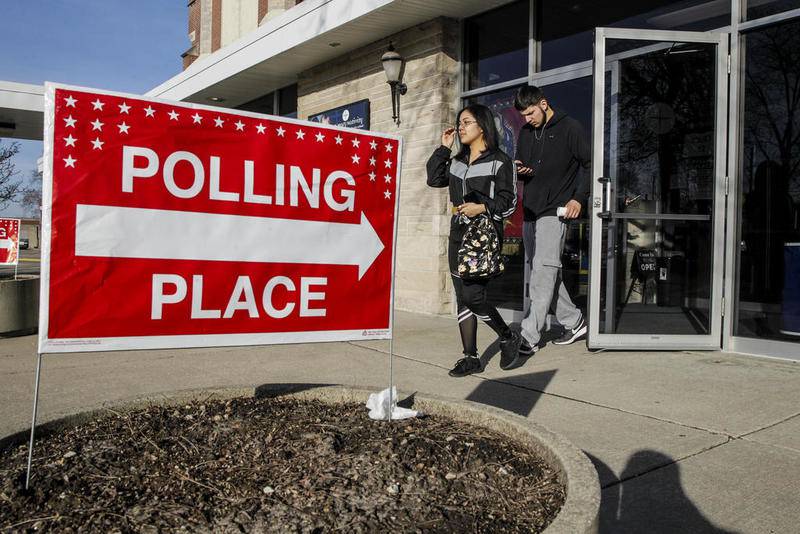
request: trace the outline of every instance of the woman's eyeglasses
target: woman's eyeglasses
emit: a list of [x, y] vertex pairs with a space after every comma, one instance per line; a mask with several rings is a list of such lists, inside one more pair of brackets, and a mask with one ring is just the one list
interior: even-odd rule
[[469, 126], [476, 123], [478, 121], [471, 120], [473, 121], [465, 120], [464, 120], [455, 125], [454, 128], [457, 129], [463, 128], [465, 129]]

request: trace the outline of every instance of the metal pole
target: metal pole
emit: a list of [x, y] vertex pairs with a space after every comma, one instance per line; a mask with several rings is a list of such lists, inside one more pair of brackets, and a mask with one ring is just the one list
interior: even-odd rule
[[34, 435], [36, 423], [39, 393], [40, 373], [41, 369], [42, 357], [42, 353], [37, 353], [38, 358], [37, 363], [35, 382], [34, 398], [32, 418], [27, 467], [27, 471], [25, 489], [29, 489], [34, 441]]

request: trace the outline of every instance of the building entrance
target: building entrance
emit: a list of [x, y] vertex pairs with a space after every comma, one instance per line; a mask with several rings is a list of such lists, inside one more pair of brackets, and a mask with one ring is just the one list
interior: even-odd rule
[[599, 28], [595, 32], [593, 146], [593, 186], [591, 196], [591, 263], [589, 303], [589, 348], [683, 349], [720, 347], [723, 279], [728, 42], [725, 33], [673, 32]]

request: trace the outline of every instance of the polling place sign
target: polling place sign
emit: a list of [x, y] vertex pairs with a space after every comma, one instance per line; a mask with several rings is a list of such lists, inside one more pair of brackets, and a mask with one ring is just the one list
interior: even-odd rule
[[260, 344], [389, 338], [401, 144], [399, 137], [257, 114], [47, 83], [45, 98], [45, 150], [40, 352], [56, 352]]
[[12, 218], [0, 218], [0, 265], [17, 265], [19, 260], [19, 242], [20, 220]]

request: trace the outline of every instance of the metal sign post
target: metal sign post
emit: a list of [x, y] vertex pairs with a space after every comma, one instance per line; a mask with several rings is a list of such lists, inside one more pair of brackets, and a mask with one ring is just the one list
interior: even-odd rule
[[28, 490], [30, 483], [32, 462], [34, 439], [38, 405], [39, 393], [40, 376], [42, 360], [42, 353], [40, 352], [36, 354], [38, 355], [35, 380], [35, 384], [33, 408], [31, 428], [29, 446], [27, 466], [27, 472], [26, 476], [25, 489]]

